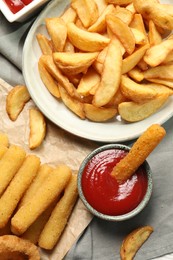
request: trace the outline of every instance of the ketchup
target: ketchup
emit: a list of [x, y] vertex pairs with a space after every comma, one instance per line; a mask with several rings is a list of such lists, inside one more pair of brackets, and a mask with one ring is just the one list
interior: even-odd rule
[[83, 173], [81, 182], [84, 195], [89, 204], [96, 210], [104, 214], [109, 215], [120, 215], [125, 214], [131, 211], [137, 207], [143, 198], [146, 192], [148, 182], [146, 172], [142, 166], [137, 170], [131, 178], [124, 182], [119, 182], [110, 174], [113, 168], [121, 159], [125, 157], [128, 151], [117, 149], [109, 149], [101, 152], [97, 154], [90, 160], [85, 168]]
[[18, 12], [27, 5], [31, 3], [33, 0], [4, 0], [4, 1], [12, 13], [14, 13], [14, 14]]
[[15, 14], [16, 13], [19, 11], [25, 6], [22, 1], [18, 0], [4, 0], [4, 1], [7, 5], [11, 11], [11, 12]]

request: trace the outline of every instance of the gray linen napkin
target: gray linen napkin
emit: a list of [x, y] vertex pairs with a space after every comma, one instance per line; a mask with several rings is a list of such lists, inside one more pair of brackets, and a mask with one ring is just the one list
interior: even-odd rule
[[[139, 226], [148, 225], [153, 225], [154, 231], [149, 239], [138, 252], [135, 259], [140, 260], [145, 260], [157, 257], [173, 252], [173, 187], [173, 137], [173, 118], [172, 118], [164, 124], [167, 134], [162, 142], [149, 157], [148, 160], [153, 172], [153, 180], [154, 186], [152, 198], [148, 205], [143, 212], [136, 217], [125, 222], [119, 223], [108, 222], [94, 218], [92, 222], [75, 244], [66, 257], [67, 260], [77, 259], [84, 260], [96, 259], [105, 260], [116, 260], [120, 259], [119, 254], [120, 245], [124, 237], [131, 231]], [[0, 12], [0, 77], [2, 78], [12, 85], [24, 83], [21, 71], [22, 67], [22, 49], [25, 38], [30, 27], [33, 21], [33, 19], [22, 24], [19, 23], [11, 24], [7, 22]], [[125, 143], [128, 145], [133, 145], [134, 140]]]

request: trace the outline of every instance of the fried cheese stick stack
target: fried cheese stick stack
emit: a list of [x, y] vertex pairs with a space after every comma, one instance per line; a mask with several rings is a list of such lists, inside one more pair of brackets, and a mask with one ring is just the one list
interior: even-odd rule
[[24, 150], [20, 147], [15, 145], [11, 145], [8, 150], [7, 150], [3, 156], [0, 161], [0, 195], [2, 195], [2, 194], [14, 176], [21, 166], [25, 158], [26, 154]]
[[68, 166], [64, 165], [59, 165], [58, 167], [54, 169], [48, 177], [46, 181], [39, 189], [35, 195], [30, 199], [28, 203], [25, 204], [20, 208], [18, 210], [11, 220], [11, 229], [14, 234], [19, 235], [23, 234], [32, 224], [46, 209], [61, 193], [65, 188], [69, 181], [71, 177], [71, 170]]
[[3, 228], [8, 222], [18, 203], [26, 190], [36, 175], [40, 165], [40, 160], [37, 156], [33, 155], [28, 155], [25, 159], [22, 165], [16, 174], [3, 194], [0, 199], [0, 228]]
[[42, 232], [41, 233], [38, 244], [42, 248], [51, 250], [54, 247], [62, 233], [67, 223], [67, 222], [78, 196], [77, 185], [77, 174], [73, 174], [65, 190], [64, 194], [53, 210], [51, 215], [44, 228]]

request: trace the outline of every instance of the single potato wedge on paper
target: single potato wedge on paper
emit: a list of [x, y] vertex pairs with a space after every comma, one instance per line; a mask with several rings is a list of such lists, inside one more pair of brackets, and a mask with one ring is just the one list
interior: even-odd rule
[[162, 93], [152, 100], [149, 101], [145, 103], [141, 104], [131, 101], [127, 102], [123, 102], [119, 104], [118, 109], [119, 113], [122, 118], [123, 119], [129, 122], [135, 122], [140, 121], [150, 116], [160, 109], [165, 103], [167, 100], [169, 96], [169, 94], [167, 93]]
[[40, 146], [44, 139], [46, 134], [46, 124], [45, 119], [43, 115], [39, 110], [33, 108], [29, 110], [29, 116], [30, 128], [29, 143], [29, 147], [30, 149], [34, 149]]
[[26, 87], [27, 86], [21, 85], [16, 85], [8, 94], [6, 100], [6, 110], [9, 117], [12, 121], [15, 121], [24, 107], [26, 102], [27, 103], [30, 99], [30, 95]]
[[126, 237], [123, 242], [121, 246], [120, 253], [121, 260], [130, 260], [134, 259], [134, 255], [135, 256], [137, 252], [144, 243], [149, 237], [153, 231], [153, 229], [152, 227], [148, 225], [149, 226], [144, 226], [136, 229], [126, 236]]

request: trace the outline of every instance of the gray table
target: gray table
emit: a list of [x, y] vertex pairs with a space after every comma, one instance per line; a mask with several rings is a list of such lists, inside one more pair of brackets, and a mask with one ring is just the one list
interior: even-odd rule
[[[173, 259], [173, 255], [161, 257], [162, 256], [173, 252], [173, 170], [173, 117], [163, 125], [167, 131], [167, 135], [162, 142], [149, 157], [148, 160], [151, 166], [153, 173], [154, 190], [151, 200], [145, 210], [138, 216], [132, 219], [122, 223], [116, 223], [108, 222], [95, 218], [89, 226], [84, 232], [65, 258], [69, 260], [75, 259], [90, 260], [88, 259], [98, 260], [96, 259], [105, 260], [105, 259], [112, 260], [119, 259], [119, 247], [125, 235], [135, 228], [142, 225], [151, 225], [154, 227], [154, 231], [151, 237], [138, 252], [135, 259], [140, 260], [152, 259], [158, 257], [158, 259]], [[29, 29], [34, 19], [31, 19], [22, 24], [18, 23], [9, 24], [0, 12], [0, 77], [12, 85], [20, 84], [24, 83], [24, 79], [22, 75], [22, 50], [25, 39]], [[125, 143], [131, 145], [136, 140], [132, 140]]]

